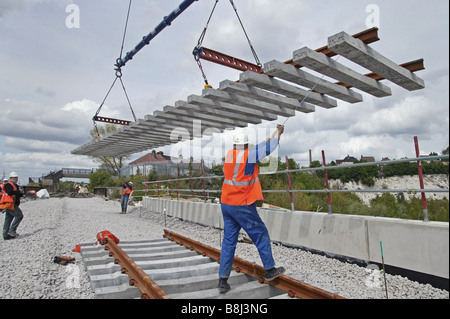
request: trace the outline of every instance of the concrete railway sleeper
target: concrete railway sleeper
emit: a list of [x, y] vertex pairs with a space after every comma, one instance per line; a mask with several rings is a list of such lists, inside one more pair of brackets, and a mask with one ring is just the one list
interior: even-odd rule
[[217, 287], [220, 250], [214, 248], [164, 229], [163, 239], [140, 241], [122, 241], [116, 245], [111, 239], [102, 246], [89, 244], [81, 244], [81, 252], [91, 283], [91, 287], [99, 299], [129, 299], [133, 298], [156, 299], [256, 299], [279, 298], [321, 299], [341, 299], [342, 297], [283, 275], [269, 283], [264, 281], [264, 268], [235, 256], [233, 270], [228, 282], [232, 285], [232, 289], [225, 294], [220, 294]]

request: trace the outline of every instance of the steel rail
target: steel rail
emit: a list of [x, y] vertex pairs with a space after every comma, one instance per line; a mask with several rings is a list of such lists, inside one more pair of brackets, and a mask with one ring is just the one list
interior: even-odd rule
[[109, 256], [114, 258], [114, 263], [122, 266], [121, 272], [128, 275], [130, 278], [129, 282], [130, 286], [136, 286], [140, 290], [141, 294], [141, 299], [171, 299], [148, 275], [125, 253], [114, 241], [107, 238], [105, 242], [106, 243], [102, 243], [109, 252]]
[[[247, 275], [255, 278], [261, 283], [267, 283], [272, 286], [285, 292], [292, 298], [309, 299], [346, 299], [338, 295], [313, 286], [290, 277], [283, 275], [269, 282], [264, 281], [265, 271], [263, 267], [254, 263], [249, 262], [239, 257], [234, 257], [233, 267], [237, 272], [241, 272]], [[175, 242], [197, 252], [218, 262], [220, 262], [220, 250], [209, 246], [165, 229], [163, 237]]]

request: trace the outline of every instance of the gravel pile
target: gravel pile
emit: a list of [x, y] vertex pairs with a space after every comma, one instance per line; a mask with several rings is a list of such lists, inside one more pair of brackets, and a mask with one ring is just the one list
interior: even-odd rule
[[[80, 254], [72, 251], [78, 243], [96, 242], [96, 234], [103, 230], [109, 230], [121, 240], [161, 239], [165, 228], [220, 249], [221, 232], [219, 230], [181, 221], [177, 219], [147, 212], [141, 206], [129, 207], [129, 214], [120, 215], [120, 203], [95, 197], [86, 199], [80, 198], [55, 198], [23, 202], [21, 207], [25, 217], [18, 229], [19, 237], [13, 240], [4, 241], [0, 238], [0, 299], [16, 298], [85, 299], [95, 298]], [[384, 280], [380, 272], [300, 250], [273, 244], [272, 248], [276, 262], [286, 268], [286, 274], [300, 280], [345, 297], [362, 299], [385, 298]], [[399, 276], [392, 276], [387, 274], [389, 298], [430, 298], [434, 299], [449, 298], [449, 292], [415, 282]], [[239, 242], [236, 253], [240, 257], [261, 264], [258, 253], [254, 245]], [[76, 262], [64, 266], [53, 262], [54, 257], [59, 255], [74, 257]], [[0, 227], [3, 227], [3, 215], [1, 215]]]

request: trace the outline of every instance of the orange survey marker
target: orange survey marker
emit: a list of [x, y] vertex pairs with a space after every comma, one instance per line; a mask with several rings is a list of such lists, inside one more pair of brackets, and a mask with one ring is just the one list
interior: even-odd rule
[[73, 250], [71, 251], [76, 252], [80, 253], [81, 251], [81, 245], [77, 244]]

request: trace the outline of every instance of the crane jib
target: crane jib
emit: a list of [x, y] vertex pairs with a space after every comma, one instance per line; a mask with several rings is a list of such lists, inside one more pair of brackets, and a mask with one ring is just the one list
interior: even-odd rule
[[167, 16], [163, 20], [153, 31], [143, 38], [134, 49], [127, 53], [123, 59], [118, 59], [116, 65], [119, 69], [123, 66], [137, 54], [144, 46], [149, 44], [151, 40], [157, 36], [160, 32], [168, 26], [183, 12], [192, 4], [197, 0], [184, 0], [178, 7]]

